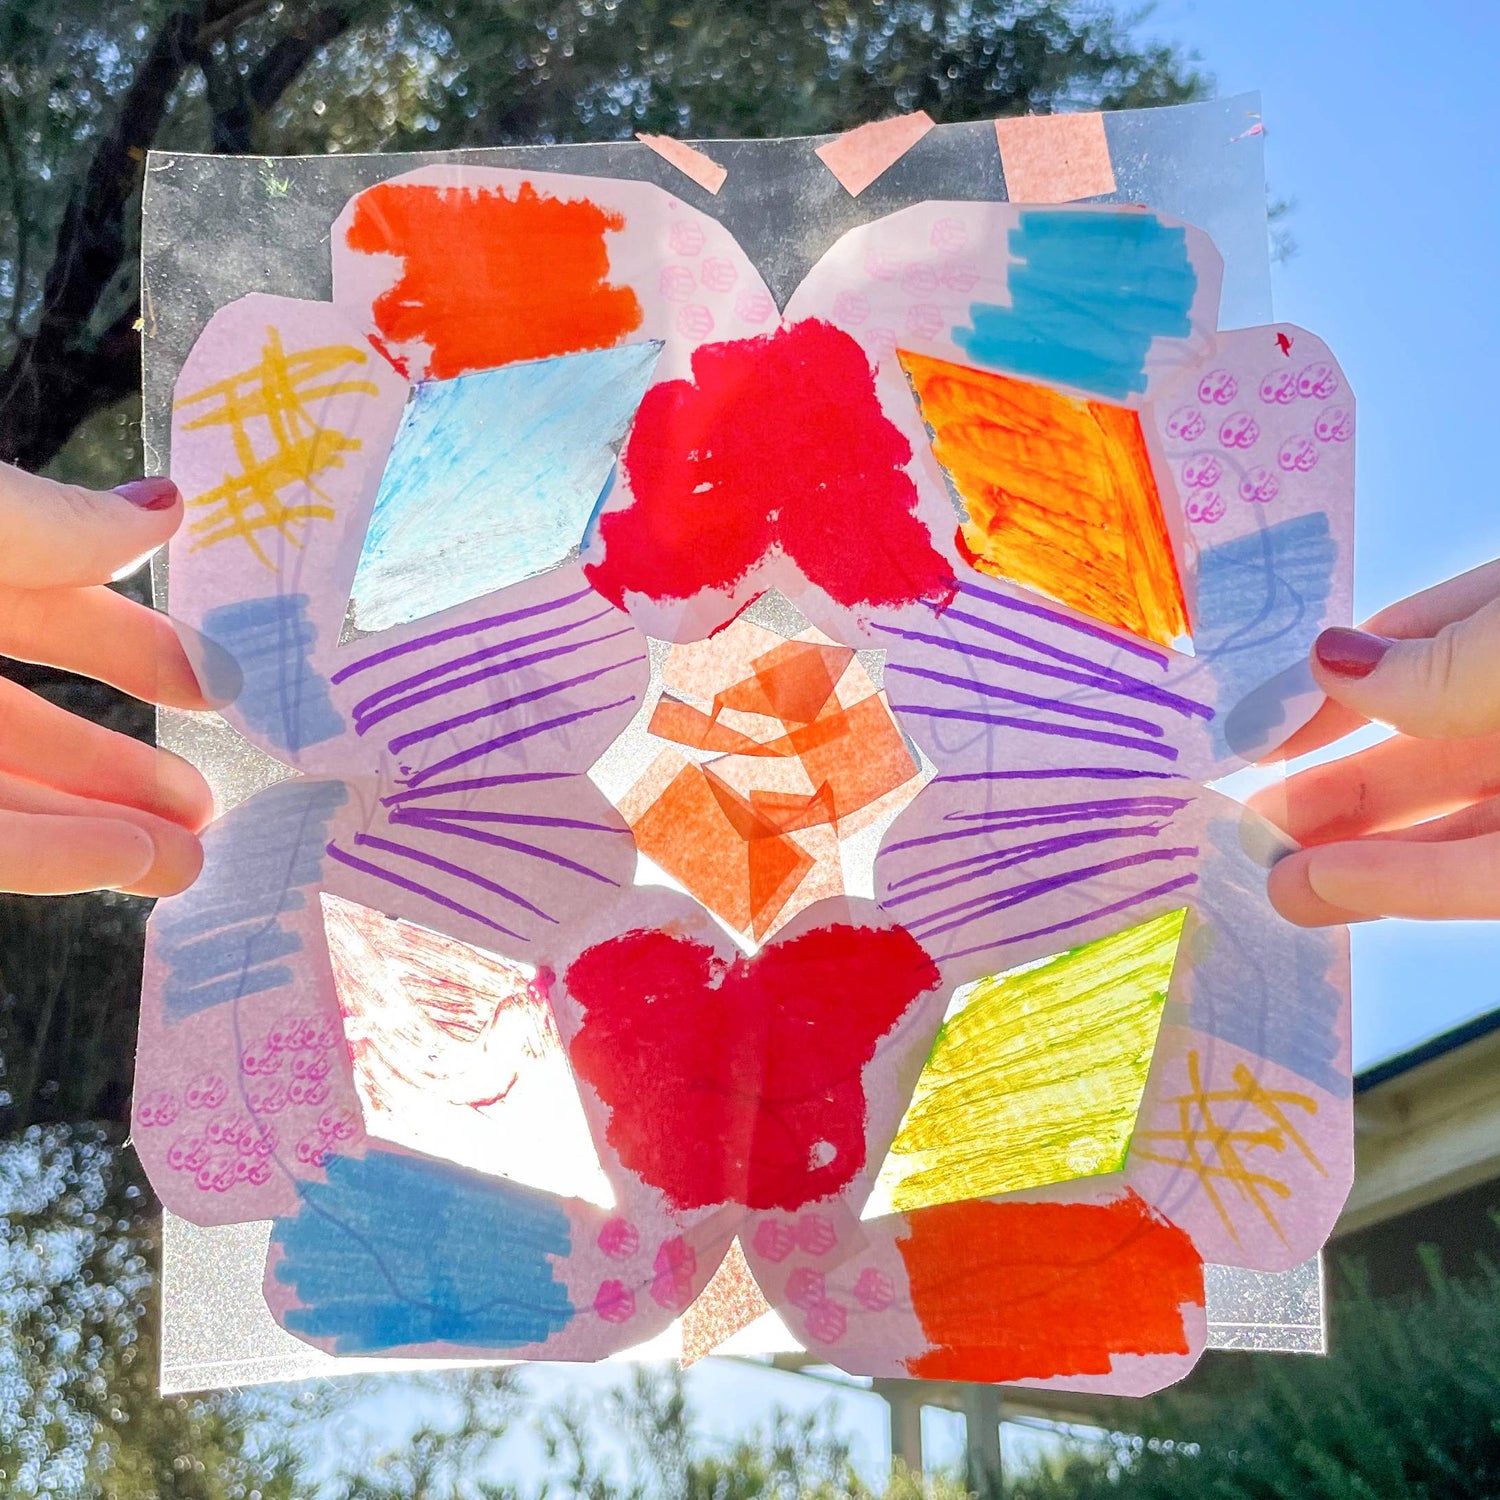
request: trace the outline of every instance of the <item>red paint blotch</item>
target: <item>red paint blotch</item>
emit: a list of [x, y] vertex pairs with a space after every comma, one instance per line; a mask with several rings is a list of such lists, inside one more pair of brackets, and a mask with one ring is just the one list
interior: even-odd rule
[[940, 982], [936, 967], [907, 931], [835, 925], [767, 946], [754, 958], [727, 962], [705, 944], [657, 930], [635, 930], [587, 950], [569, 968], [566, 985], [585, 1015], [570, 1051], [574, 1066], [612, 1111], [606, 1138], [625, 1164], [682, 1210], [737, 1200], [753, 1209], [793, 1209], [844, 1188], [864, 1165], [866, 1108], [861, 1075], [879, 1040], [917, 998]]
[[604, 514], [598, 527], [606, 556], [586, 570], [596, 590], [620, 606], [632, 590], [657, 600], [689, 598], [703, 589], [730, 589], [766, 554], [779, 546], [809, 580], [841, 605], [891, 605], [922, 599], [945, 603], [953, 595], [953, 574], [915, 513], [917, 490], [903, 466], [911, 459], [910, 443], [880, 408], [869, 360], [851, 336], [820, 320], [806, 320], [763, 337], [702, 346], [692, 357], [693, 380], [664, 381], [649, 390], [637, 414], [622, 462], [635, 500], [625, 509]]

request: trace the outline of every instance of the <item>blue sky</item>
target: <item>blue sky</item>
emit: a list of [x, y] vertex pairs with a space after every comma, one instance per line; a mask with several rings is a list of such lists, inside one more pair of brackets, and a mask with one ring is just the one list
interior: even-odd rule
[[[1500, 195], [1493, 155], [1500, 132], [1500, 103], [1492, 72], [1500, 47], [1500, 8], [1490, 0], [1428, 4], [1421, 13], [1380, 0], [1261, 0], [1254, 6], [1217, 0], [1164, 0], [1141, 26], [1142, 35], [1170, 39], [1197, 51], [1223, 94], [1259, 88], [1263, 95], [1268, 170], [1275, 193], [1297, 200], [1289, 225], [1299, 250], [1273, 277], [1277, 316], [1315, 331], [1336, 351], [1359, 401], [1357, 607], [1366, 614], [1407, 593], [1500, 554], [1500, 480], [1475, 466], [1484, 431], [1496, 431], [1490, 386], [1500, 339], [1500, 303], [1493, 280], [1500, 265]], [[1500, 925], [1385, 923], [1359, 930], [1355, 943], [1355, 1064], [1362, 1067], [1500, 1003]], [[766, 1418], [774, 1402], [803, 1411], [827, 1401], [829, 1388], [803, 1379], [709, 1361], [690, 1376], [690, 1391], [708, 1432], [728, 1436]], [[885, 1404], [853, 1391], [838, 1398], [838, 1423], [872, 1480], [886, 1464]], [[528, 1371], [531, 1388], [548, 1400], [568, 1392], [585, 1401], [619, 1377], [614, 1369]], [[962, 1421], [932, 1411], [925, 1425], [930, 1461], [955, 1460], [962, 1448]], [[507, 1446], [506, 1467], [518, 1478], [537, 1461], [525, 1442]], [[1026, 1447], [1026, 1434], [1007, 1428], [1007, 1456]]]
[[[1491, 385], [1500, 338], [1500, 300], [1493, 281], [1500, 263], [1500, 196], [1493, 153], [1500, 122], [1493, 68], [1500, 45], [1500, 9], [1488, 0], [1439, 0], [1418, 12], [1380, 0], [1261, 0], [1253, 6], [1210, 0], [1163, 0], [1141, 30], [1197, 51], [1223, 94], [1258, 88], [1262, 91], [1268, 173], [1274, 194], [1296, 200], [1289, 224], [1299, 250], [1272, 274], [1277, 317], [1315, 330], [1336, 352], [1359, 400], [1356, 601], [1362, 614], [1500, 554], [1500, 480], [1474, 465], [1483, 432], [1496, 430]], [[1391, 923], [1356, 930], [1354, 947], [1354, 1057], [1356, 1068], [1401, 1050], [1475, 1014], [1500, 1006], [1500, 924]]]

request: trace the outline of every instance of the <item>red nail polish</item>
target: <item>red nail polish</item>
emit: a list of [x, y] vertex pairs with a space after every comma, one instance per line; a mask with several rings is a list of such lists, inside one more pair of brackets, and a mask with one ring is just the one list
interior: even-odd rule
[[152, 511], [164, 510], [172, 507], [178, 499], [178, 489], [170, 479], [163, 476], [142, 478], [115, 487], [115, 492], [140, 509]]
[[1393, 644], [1390, 639], [1358, 630], [1336, 627], [1322, 631], [1314, 643], [1314, 653], [1319, 663], [1330, 672], [1346, 678], [1361, 679], [1373, 672]]

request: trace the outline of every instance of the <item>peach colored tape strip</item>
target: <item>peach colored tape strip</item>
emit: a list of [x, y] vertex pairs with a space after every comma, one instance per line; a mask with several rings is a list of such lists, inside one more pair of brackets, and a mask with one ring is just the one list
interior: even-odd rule
[[867, 124], [848, 131], [818, 149], [816, 154], [850, 194], [856, 197], [919, 141], [934, 127], [934, 122], [923, 110], [910, 114]]
[[727, 170], [700, 150], [666, 136], [638, 133], [635, 137], [711, 194], [717, 194], [727, 177]]
[[995, 126], [1009, 202], [1060, 203], [1112, 193], [1117, 188], [1101, 113], [1095, 113], [1028, 116], [995, 120]]

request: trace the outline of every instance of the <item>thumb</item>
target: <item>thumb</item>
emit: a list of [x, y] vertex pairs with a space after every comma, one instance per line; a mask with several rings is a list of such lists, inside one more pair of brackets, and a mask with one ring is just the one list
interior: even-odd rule
[[1495, 599], [1471, 615], [1447, 625], [1431, 638], [1393, 640], [1356, 630], [1337, 628], [1326, 630], [1315, 640], [1312, 656], [1313, 675], [1326, 695], [1367, 718], [1384, 723], [1411, 737], [1460, 740], [1500, 731], [1500, 599]]

